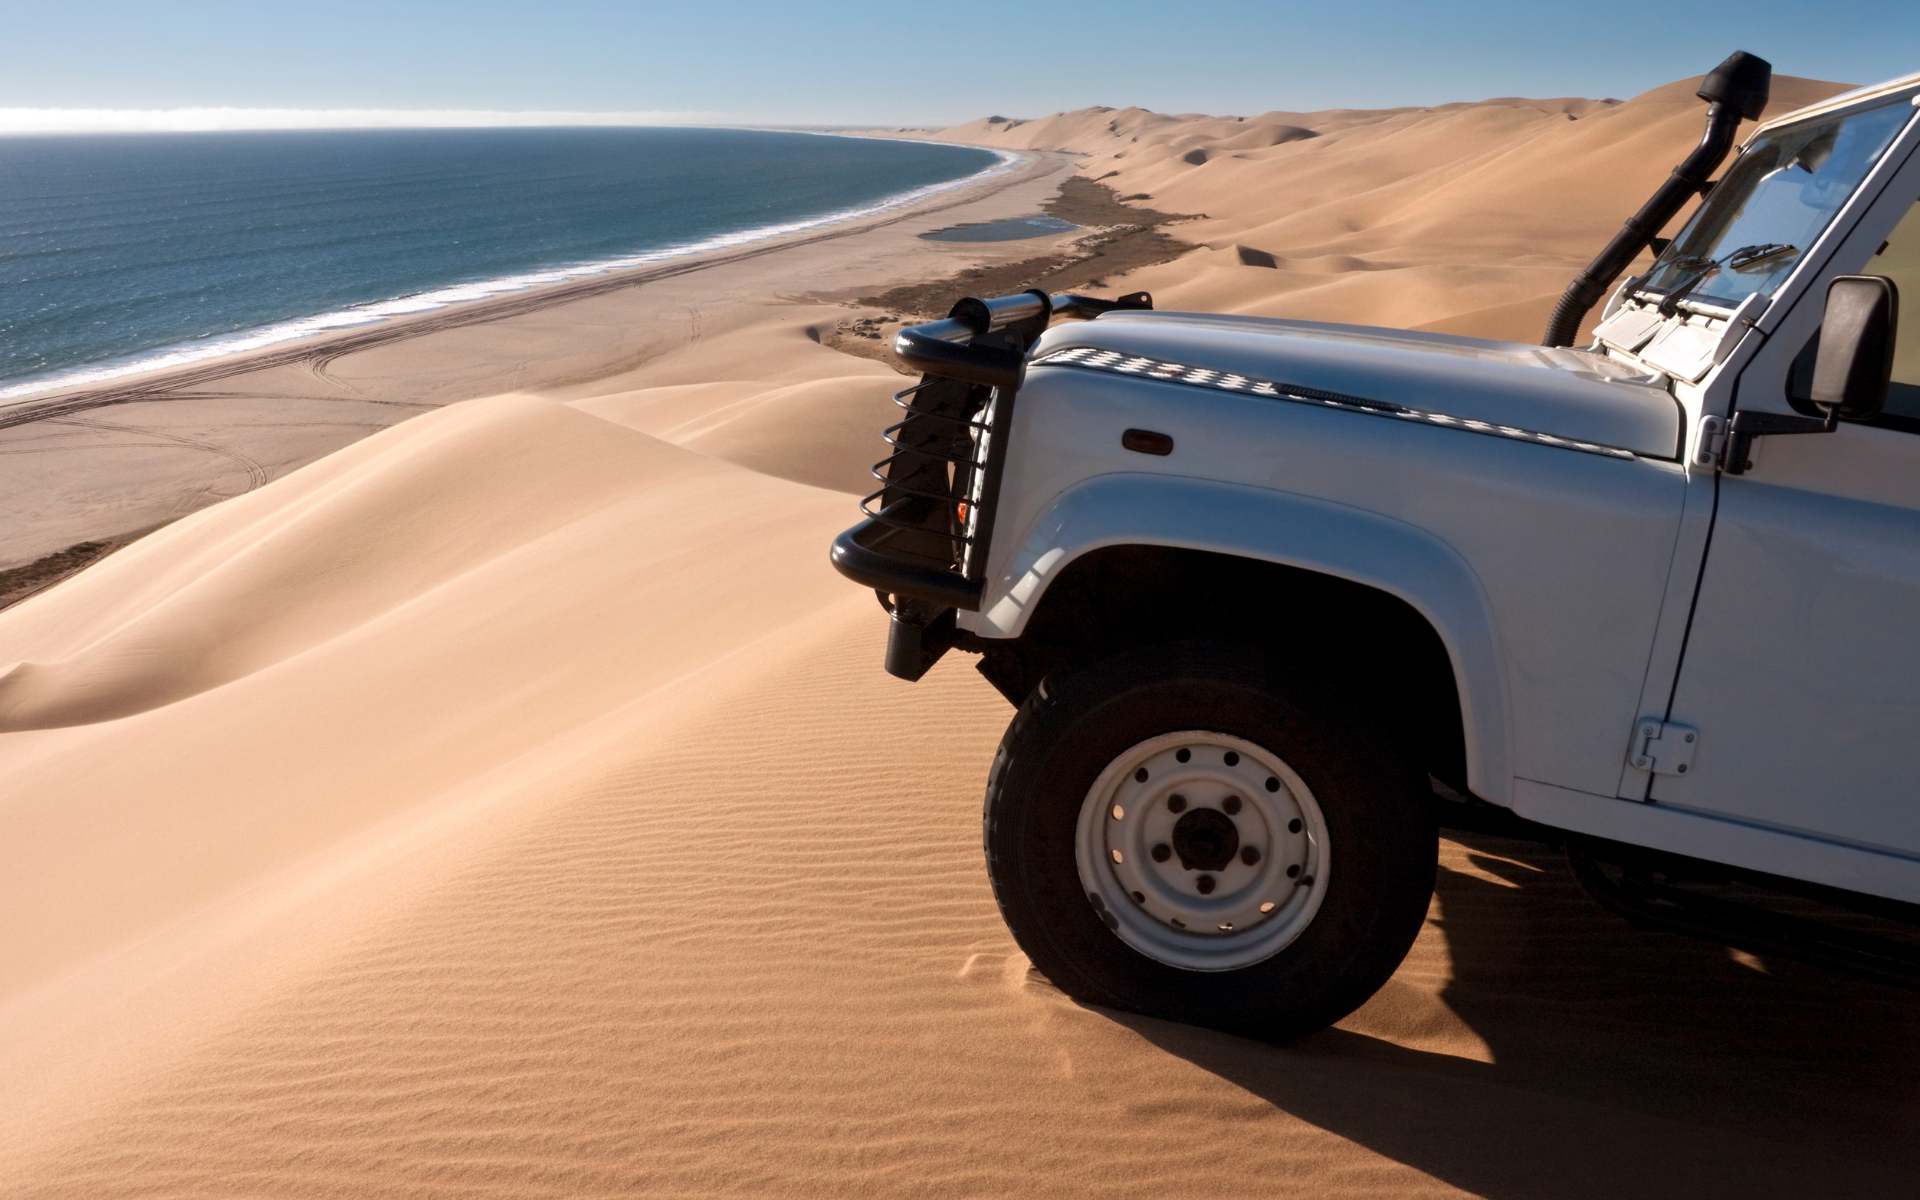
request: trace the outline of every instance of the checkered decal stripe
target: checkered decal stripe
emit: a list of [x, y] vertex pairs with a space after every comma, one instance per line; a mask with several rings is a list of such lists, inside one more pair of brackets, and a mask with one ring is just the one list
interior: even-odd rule
[[1637, 455], [1625, 449], [1562, 438], [1535, 431], [1417, 409], [1391, 403], [1123, 353], [1083, 346], [1054, 351], [1033, 360], [1030, 366], [1057, 365], [1158, 380], [1425, 423], [1454, 429], [1609, 457], [1632, 459]]

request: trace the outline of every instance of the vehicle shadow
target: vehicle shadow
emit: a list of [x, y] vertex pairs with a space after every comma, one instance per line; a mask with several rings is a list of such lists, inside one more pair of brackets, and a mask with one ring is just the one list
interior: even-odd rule
[[1920, 1019], [1911, 992], [1794, 964], [1737, 956], [1713, 944], [1632, 927], [1589, 901], [1555, 851], [1473, 834], [1445, 846], [1431, 924], [1410, 962], [1432, 964], [1450, 975], [1438, 999], [1484, 1045], [1457, 1054], [1406, 1045], [1391, 1032], [1393, 1005], [1434, 1005], [1432, 994], [1400, 981], [1341, 1026], [1284, 1048], [1125, 1014], [1107, 1014], [1163, 1048], [1243, 1088], [1281, 1110], [1463, 1189], [1490, 1196], [1757, 1195], [1912, 1195], [1920, 1154]]

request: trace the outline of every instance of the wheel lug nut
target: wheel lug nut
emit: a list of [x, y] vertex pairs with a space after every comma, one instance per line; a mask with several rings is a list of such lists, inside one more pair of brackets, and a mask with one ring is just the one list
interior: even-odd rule
[[1180, 813], [1186, 809], [1187, 805], [1186, 798], [1180, 794], [1172, 794], [1168, 800], [1168, 807], [1171, 812]]
[[1245, 864], [1251, 866], [1256, 864], [1260, 861], [1261, 855], [1257, 847], [1250, 845], [1242, 846], [1240, 857]]
[[1196, 885], [1200, 893], [1204, 895], [1211, 894], [1215, 889], [1215, 881], [1212, 876], [1203, 874], [1196, 880]]
[[1171, 857], [1171, 847], [1165, 843], [1160, 843], [1153, 846], [1151, 850], [1151, 856], [1154, 861], [1164, 863]]
[[1242, 800], [1236, 795], [1229, 795], [1223, 802], [1222, 806], [1224, 811], [1229, 815], [1237, 814], [1240, 810], [1242, 806]]

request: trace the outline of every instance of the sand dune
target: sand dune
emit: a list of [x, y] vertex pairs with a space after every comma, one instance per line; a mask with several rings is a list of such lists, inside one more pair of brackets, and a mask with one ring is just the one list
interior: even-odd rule
[[1320, 136], [1316, 131], [1300, 126], [1269, 122], [1261, 122], [1248, 126], [1243, 132], [1227, 134], [1214, 143], [1213, 149], [1230, 151], [1263, 149]]
[[[940, 278], [958, 269], [1018, 259], [1058, 242], [966, 243], [930, 241], [919, 235], [957, 222], [1027, 216], [1053, 195], [1071, 164], [1039, 154], [999, 172], [905, 207], [785, 237], [434, 311], [332, 336], [127, 380], [103, 389], [7, 403], [0, 420], [0, 573], [88, 538], [140, 532], [254, 487], [376, 431], [441, 405], [513, 391], [569, 396], [619, 390], [660, 356], [725, 334], [811, 292], [855, 297], [898, 282]], [[740, 362], [763, 362], [759, 377], [774, 379], [788, 341], [730, 338], [730, 354], [700, 379], [731, 378]], [[832, 327], [849, 318], [845, 307], [809, 304]]]
[[[426, 798], [438, 816], [375, 848], [346, 837], [326, 848], [363, 911], [322, 886], [279, 906], [265, 927], [227, 936], [247, 960], [204, 993], [206, 949], [176, 935], [196, 978], [125, 987], [121, 1021], [161, 1007], [168, 985], [246, 1010], [195, 1014], [136, 1079], [124, 1061], [94, 1084], [88, 1113], [10, 1163], [0, 1182], [18, 1194], [603, 1195], [637, 1194], [1222, 1195], [1269, 1187], [1331, 1195], [1745, 1193], [1779, 1184], [1876, 1192], [1912, 1165], [1886, 1153], [1912, 1118], [1912, 1021], [1902, 997], [1789, 966], [1748, 966], [1709, 946], [1634, 932], [1589, 905], [1548, 855], [1498, 841], [1449, 845], [1431, 925], [1393, 985], [1340, 1029], [1289, 1051], [1075, 1007], [1031, 974], [1009, 943], [978, 875], [976, 779], [1005, 711], [957, 662], [914, 689], [876, 676], [877, 626], [869, 597], [762, 598], [788, 624], [744, 653], [724, 654], [625, 704], [504, 771]], [[168, 793], [170, 815], [204, 835], [235, 839], [198, 791]], [[635, 605], [635, 625], [658, 633], [656, 605]], [[217, 905], [191, 909], [188, 927], [207, 933]], [[1841, 1008], [1844, 1027], [1812, 1018]], [[554, 620], [555, 641], [582, 636]], [[677, 633], [714, 629], [688, 617]]]
[[[839, 518], [844, 500], [705, 459], [545, 399], [505, 397], [442, 411], [388, 432], [234, 503], [207, 510], [0, 617], [0, 660], [12, 665], [4, 689], [8, 787], [0, 843], [38, 850], [0, 878], [8, 922], [0, 996], [65, 1020], [75, 999], [57, 982], [78, 971], [83, 993], [98, 998], [103, 968], [119, 997], [177, 970], [272, 898], [344, 868], [340, 847], [442, 805], [469, 803], [467, 787], [529, 754], [543, 756], [602, 717], [803, 620], [815, 607], [854, 599], [822, 563], [816, 529]], [[31, 1014], [12, 1014], [8, 1051], [34, 1051]], [[767, 605], [753, 579], [781, 578], [783, 605]], [[158, 937], [170, 948], [158, 964], [146, 944]]]
[[[856, 282], [848, 269], [797, 300], [736, 280], [723, 302], [651, 292], [670, 315], [593, 368], [528, 375], [526, 346], [589, 311], [616, 338], [608, 309], [546, 308], [461, 336], [512, 345], [514, 390], [430, 412], [180, 521], [0, 615], [0, 1029], [0, 1195], [1392, 1195], [1895, 1194], [1910, 1187], [1920, 1029], [1903, 994], [1625, 926], [1584, 900], [1552, 854], [1487, 838], [1449, 841], [1429, 925], [1393, 984], [1337, 1029], [1286, 1050], [1077, 1007], [1029, 971], [999, 921], [979, 862], [979, 787], [1008, 710], [956, 655], [914, 687], [881, 674], [878, 606], [825, 566], [900, 378], [884, 361], [835, 348]], [[1680, 84], [1623, 102], [1507, 99], [1435, 108], [1214, 117], [1107, 108], [957, 127], [955, 140], [1081, 153], [1083, 173], [1198, 219], [1175, 227], [1196, 249], [1106, 285], [1154, 289], [1162, 307], [1222, 308], [1532, 336], [1564, 279], [1697, 136], [1700, 106]], [[1829, 85], [1777, 80], [1789, 105]]]
[[[1498, 841], [1449, 845], [1431, 925], [1393, 985], [1340, 1029], [1290, 1051], [1078, 1008], [1030, 973], [1006, 937], [979, 874], [977, 784], [1006, 709], [955, 660], [915, 688], [879, 676], [874, 604], [829, 578], [817, 550], [845, 514], [842, 498], [700, 458], [561, 406], [509, 396], [443, 411], [363, 443], [343, 470], [324, 463], [156, 537], [163, 558], [221, 542], [268, 554], [267, 528], [306, 518], [312, 616], [290, 617], [244, 675], [168, 706], [52, 736], [5, 808], [7, 843], [62, 847], [7, 887], [9, 1078], [30, 1083], [0, 1187], [19, 1195], [1133, 1194], [1222, 1195], [1269, 1187], [1331, 1195], [1739, 1193], [1788, 1181], [1835, 1190], [1884, 1188], [1908, 1165], [1883, 1151], [1914, 1116], [1912, 1019], [1900, 995], [1623, 927], [1582, 899], [1550, 856]], [[441, 582], [383, 606], [399, 563], [344, 564], [364, 516], [312, 510], [425, 473], [494, 467], [509, 442], [530, 461], [567, 466], [505, 494], [537, 512], [476, 546], [459, 503], [434, 504], [405, 535]], [[0, 620], [9, 648], [68, 606], [62, 635], [81, 645], [128, 624], [116, 596], [148, 573], [109, 559], [84, 604], [57, 591]], [[198, 645], [156, 632], [147, 657], [191, 663]], [[251, 597], [266, 622], [283, 591]], [[625, 468], [624, 494], [598, 472]]]
[[821, 344], [820, 332], [844, 317], [838, 307], [785, 305], [774, 309], [748, 310], [728, 327], [656, 358], [615, 387], [600, 381], [573, 403], [581, 409], [679, 445], [783, 478], [848, 492], [865, 492], [873, 486], [867, 468], [884, 453], [877, 431], [897, 417], [888, 397], [907, 381], [878, 359], [855, 357]]
[[[1254, 260], [1198, 253], [1127, 277], [1125, 286], [1151, 289], [1163, 306], [1438, 328], [1498, 338], [1536, 340], [1558, 292], [1699, 137], [1703, 111], [1691, 79], [1655, 89], [1626, 101], [1500, 99], [1427, 108], [1268, 113], [1248, 118], [1170, 117], [1141, 110], [1086, 109], [1022, 122], [962, 125], [936, 136], [1006, 147], [1071, 150], [1085, 157], [1081, 168], [1124, 195], [1145, 193], [1162, 210], [1205, 215], [1176, 229], [1180, 236], [1211, 250], [1258, 249]], [[1327, 293], [1322, 282], [1266, 271], [1261, 255], [1284, 261], [1386, 261], [1394, 265]], [[1839, 90], [1842, 85], [1782, 76], [1774, 79], [1772, 112], [1783, 111]]]

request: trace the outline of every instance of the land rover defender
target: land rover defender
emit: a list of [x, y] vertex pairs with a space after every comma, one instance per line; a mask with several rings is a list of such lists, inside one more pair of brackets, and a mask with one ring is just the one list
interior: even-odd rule
[[[890, 623], [886, 670], [912, 680], [956, 647], [1018, 708], [988, 775], [984, 847], [994, 893], [1020, 946], [1046, 976], [1084, 1001], [1282, 1039], [1325, 1026], [1364, 1002], [1398, 967], [1429, 908], [1440, 825], [1498, 828], [1560, 843], [1595, 896], [1633, 919], [1906, 979], [1917, 972], [1906, 942], [1826, 912], [1911, 923], [1920, 903], [1920, 321], [1901, 321], [1900, 298], [1920, 291], [1920, 74], [1846, 94], [1759, 124], [1715, 184], [1742, 121], [1763, 115], [1771, 69], [1737, 53], [1702, 81], [1708, 121], [1700, 144], [1564, 294], [1540, 346], [1304, 321], [1152, 311], [1150, 298], [1031, 294], [959, 301], [947, 319], [903, 329], [895, 350], [923, 379], [905, 390], [865, 518], [831, 548], [838, 570], [878, 593]], [[1669, 243], [1657, 235], [1702, 192], [1704, 201]], [[1589, 341], [1573, 346], [1586, 315], [1611, 294]], [[1612, 285], [1650, 247], [1652, 267]]]

